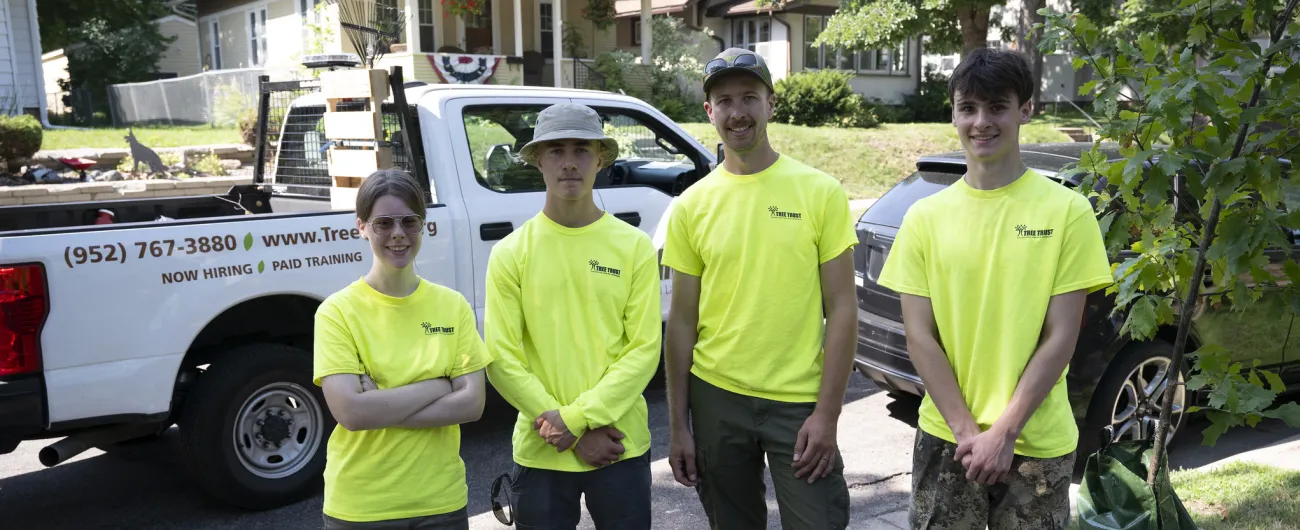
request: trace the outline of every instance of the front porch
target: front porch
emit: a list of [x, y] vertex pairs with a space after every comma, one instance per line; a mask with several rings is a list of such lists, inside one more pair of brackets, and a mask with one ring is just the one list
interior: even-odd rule
[[[588, 0], [482, 0], [480, 14], [455, 15], [438, 0], [388, 0], [402, 3], [410, 16], [404, 37], [376, 66], [401, 65], [411, 79], [432, 83], [452, 82], [567, 87], [589, 88], [592, 70], [575, 63], [564, 42], [566, 29], [583, 41], [578, 55], [584, 63], [600, 53], [618, 48], [638, 49], [642, 64], [649, 64], [652, 39], [649, 21], [652, 14], [662, 14], [679, 10], [686, 0], [617, 0], [615, 23], [602, 31], [583, 16]], [[639, 20], [630, 20], [639, 13]], [[561, 71], [556, 75], [557, 63]]]

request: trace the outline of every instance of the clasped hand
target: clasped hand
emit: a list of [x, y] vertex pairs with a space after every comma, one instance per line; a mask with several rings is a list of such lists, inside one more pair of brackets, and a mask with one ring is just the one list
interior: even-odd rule
[[967, 480], [984, 485], [994, 485], [1004, 480], [1011, 468], [1014, 455], [1015, 437], [1004, 430], [995, 426], [989, 430], [973, 435], [957, 436], [958, 445], [954, 455], [954, 461], [960, 461], [967, 471], [966, 476]]
[[563, 452], [576, 445], [575, 452], [583, 461], [594, 467], [604, 467], [618, 461], [625, 449], [621, 441], [624, 437], [623, 433], [612, 427], [606, 426], [589, 430], [580, 438], [574, 436], [565, 424], [557, 409], [544, 413], [534, 420], [534, 428], [543, 439], [556, 448], [557, 452]]

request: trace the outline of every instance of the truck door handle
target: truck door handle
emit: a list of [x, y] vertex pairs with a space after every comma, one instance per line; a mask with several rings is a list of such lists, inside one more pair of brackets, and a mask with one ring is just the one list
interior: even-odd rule
[[513, 231], [513, 225], [509, 222], [500, 222], [496, 223], [487, 223], [480, 225], [480, 231], [481, 239], [485, 241], [498, 240], [502, 239], [508, 235]]
[[639, 227], [641, 223], [641, 218], [638, 212], [624, 212], [620, 213], [616, 213], [614, 216], [619, 219], [622, 220], [635, 227]]

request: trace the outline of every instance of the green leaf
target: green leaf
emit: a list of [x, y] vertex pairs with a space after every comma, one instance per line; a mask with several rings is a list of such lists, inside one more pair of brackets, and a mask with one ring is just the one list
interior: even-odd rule
[[1251, 428], [1255, 428], [1258, 424], [1264, 417], [1258, 414], [1252, 413], [1246, 415], [1245, 420], [1246, 424]]
[[243, 245], [246, 251], [250, 250], [253, 245], [254, 241], [253, 236], [249, 231], [243, 240]]
[[1086, 60], [1080, 57], [1075, 57], [1072, 61], [1073, 70], [1077, 71], [1086, 65]]
[[1151, 296], [1143, 296], [1132, 305], [1129, 316], [1125, 326], [1136, 340], [1144, 340], [1154, 336], [1158, 324], [1156, 312], [1156, 305]]
[[1229, 427], [1230, 415], [1221, 411], [1215, 410], [1210, 410], [1206, 412], [1206, 417], [1211, 421], [1211, 425], [1203, 431], [1204, 440], [1202, 444], [1213, 447], [1216, 444], [1219, 437], [1227, 431]]
[[1263, 412], [1262, 416], [1283, 420], [1289, 427], [1296, 428], [1300, 428], [1300, 404], [1293, 402], [1287, 402], [1273, 409]]
[[258, 268], [258, 274], [263, 273], [265, 268], [264, 261], [259, 261]]
[[1099, 82], [1100, 81], [1095, 79], [1086, 82], [1081, 85], [1078, 91], [1078, 95], [1083, 96], [1091, 95], [1095, 90]]
[[1203, 388], [1207, 385], [1206, 377], [1200, 373], [1189, 378], [1185, 384], [1185, 389], [1194, 391]]
[[1273, 393], [1280, 394], [1286, 392], [1286, 386], [1280, 377], [1275, 373], [1269, 370], [1261, 370], [1268, 382], [1269, 388]]
[[1205, 26], [1200, 24], [1191, 27], [1188, 32], [1188, 41], [1189, 43], [1198, 45], [1206, 42], [1206, 38], [1207, 32]]

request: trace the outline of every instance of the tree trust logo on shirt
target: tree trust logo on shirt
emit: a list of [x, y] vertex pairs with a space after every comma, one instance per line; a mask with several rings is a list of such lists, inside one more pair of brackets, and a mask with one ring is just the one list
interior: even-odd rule
[[794, 212], [783, 212], [776, 206], [769, 206], [768, 209], [771, 218], [776, 219], [785, 219], [802, 220], [802, 214]]
[[588, 262], [591, 268], [591, 271], [595, 273], [610, 275], [616, 277], [621, 277], [621, 271], [620, 269], [601, 266], [598, 260], [593, 259]]
[[1020, 224], [1015, 227], [1018, 238], [1047, 238], [1052, 237], [1054, 233], [1054, 229], [1048, 229], [1032, 230], [1028, 229], [1026, 225]]
[[433, 326], [428, 322], [422, 322], [421, 325], [426, 335], [454, 335], [455, 331], [455, 327]]

